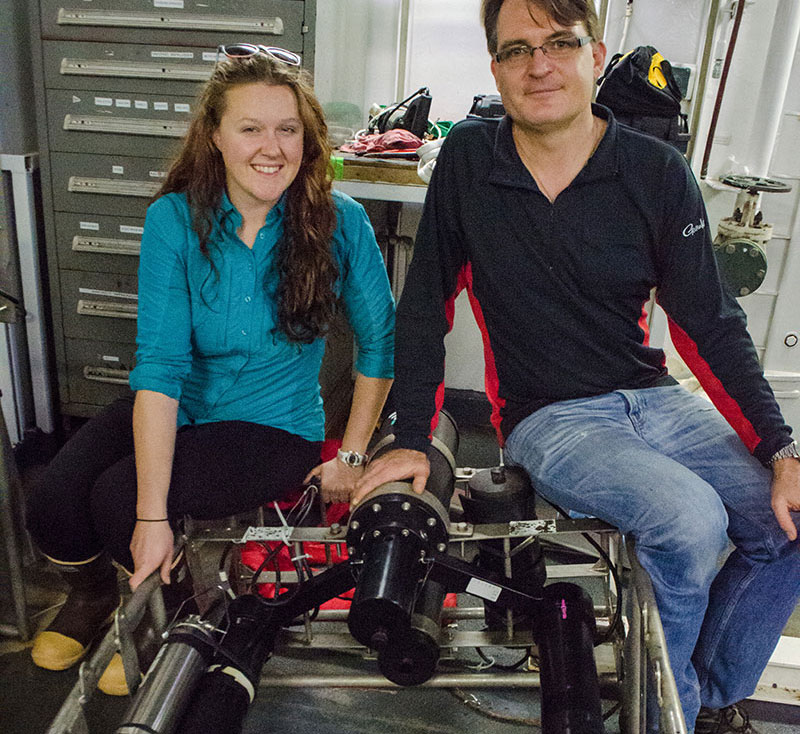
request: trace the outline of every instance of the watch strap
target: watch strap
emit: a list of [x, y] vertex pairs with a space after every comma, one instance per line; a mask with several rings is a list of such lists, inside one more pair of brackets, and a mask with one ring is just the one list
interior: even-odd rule
[[777, 451], [770, 457], [769, 462], [770, 466], [780, 459], [793, 458], [800, 460], [800, 450], [798, 450], [798, 446], [796, 441], [791, 442]]

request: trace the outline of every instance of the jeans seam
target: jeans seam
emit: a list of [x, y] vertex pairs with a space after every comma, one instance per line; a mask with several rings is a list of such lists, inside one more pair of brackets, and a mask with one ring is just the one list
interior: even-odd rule
[[736, 587], [735, 590], [729, 593], [724, 612], [720, 619], [717, 629], [712, 637], [707, 649], [706, 653], [701, 661], [705, 671], [705, 680], [701, 681], [701, 691], [707, 682], [708, 672], [711, 668], [711, 664], [715, 657], [726, 627], [736, 608], [742, 596], [755, 577], [757, 576], [759, 564], [755, 562], [750, 571], [744, 576]]

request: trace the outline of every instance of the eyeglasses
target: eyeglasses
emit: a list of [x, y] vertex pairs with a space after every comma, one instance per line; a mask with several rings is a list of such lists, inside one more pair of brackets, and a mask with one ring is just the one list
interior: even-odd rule
[[504, 49], [495, 54], [495, 60], [499, 63], [510, 68], [522, 67], [528, 60], [533, 58], [535, 51], [540, 50], [548, 59], [559, 60], [567, 58], [573, 54], [580, 48], [593, 40], [590, 36], [579, 37], [575, 36], [569, 36], [550, 40], [539, 46], [533, 47], [526, 44], [517, 44]]
[[298, 54], [279, 47], [270, 47], [258, 44], [244, 43], [236, 43], [218, 46], [215, 64], [219, 62], [220, 56], [223, 55], [230, 59], [243, 59], [250, 58], [259, 54], [265, 55], [277, 61], [293, 66], [297, 66], [301, 65], [302, 59]]

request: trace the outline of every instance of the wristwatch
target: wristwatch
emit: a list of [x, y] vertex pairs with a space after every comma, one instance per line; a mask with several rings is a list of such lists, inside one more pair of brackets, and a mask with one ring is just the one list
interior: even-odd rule
[[345, 464], [351, 467], [356, 467], [364, 465], [367, 461], [368, 457], [367, 456], [356, 451], [345, 451], [340, 448], [337, 452], [337, 458]]
[[800, 461], [800, 452], [798, 449], [798, 445], [796, 441], [791, 442], [774, 453], [769, 460], [770, 466], [780, 459], [789, 458], [794, 458]]

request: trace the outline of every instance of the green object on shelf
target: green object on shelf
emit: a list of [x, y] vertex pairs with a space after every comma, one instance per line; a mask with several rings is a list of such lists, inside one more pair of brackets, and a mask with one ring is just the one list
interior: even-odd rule
[[334, 180], [342, 180], [344, 177], [344, 159], [338, 156], [332, 155], [330, 159], [331, 167], [333, 171], [333, 176]]

